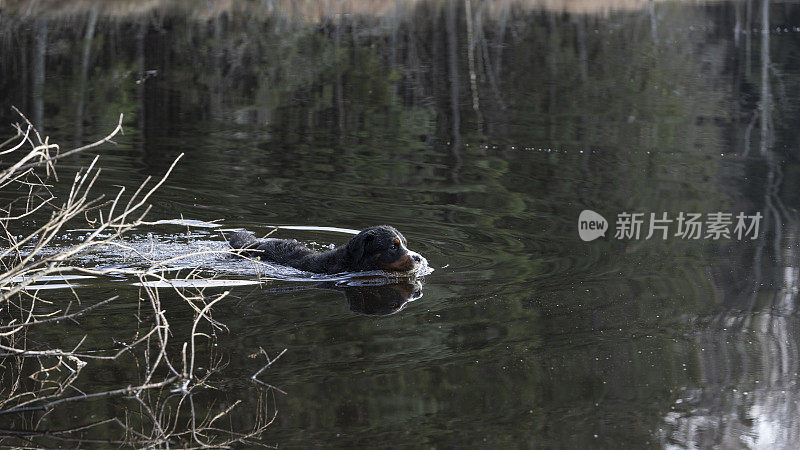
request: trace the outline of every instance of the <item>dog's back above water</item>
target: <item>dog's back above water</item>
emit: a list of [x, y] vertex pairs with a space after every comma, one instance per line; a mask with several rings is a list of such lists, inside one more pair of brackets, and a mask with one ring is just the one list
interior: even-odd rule
[[422, 261], [422, 257], [406, 247], [407, 241], [399, 231], [387, 224], [364, 229], [344, 245], [328, 251], [318, 252], [293, 239], [257, 239], [248, 232], [237, 232], [230, 237], [229, 242], [232, 248], [240, 250], [240, 254], [250, 257], [256, 257], [264, 260], [310, 272], [329, 274], [378, 270], [398, 272], [408, 272], [414, 270]]

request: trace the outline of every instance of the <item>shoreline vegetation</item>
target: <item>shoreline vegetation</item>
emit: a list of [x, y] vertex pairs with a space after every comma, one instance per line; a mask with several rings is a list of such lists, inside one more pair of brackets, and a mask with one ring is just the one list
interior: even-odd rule
[[[247, 411], [253, 415], [252, 428], [243, 431], [226, 428], [225, 417], [241, 410], [240, 401], [195, 403], [195, 397], [206, 396], [218, 380], [217, 372], [226, 362], [212, 350], [217, 333], [229, 330], [211, 316], [213, 306], [228, 296], [230, 291], [210, 293], [200, 289], [184, 289], [170, 282], [209, 279], [195, 269], [180, 279], [163, 261], [149, 260], [147, 269], [94, 269], [72, 264], [76, 256], [101, 246], [119, 246], [121, 251], [133, 251], [120, 238], [134, 228], [146, 225], [149, 198], [163, 185], [183, 155], [178, 156], [159, 179], [146, 178], [131, 195], [122, 186], [113, 199], [91, 192], [101, 174], [99, 155], [75, 174], [71, 181], [57, 166], [62, 158], [110, 143], [122, 130], [122, 114], [114, 131], [94, 143], [66, 151], [42, 136], [23, 114], [15, 109], [22, 121], [14, 125], [16, 133], [0, 143], [0, 227], [7, 243], [0, 250], [0, 363], [3, 367], [0, 400], [0, 441], [5, 445], [113, 444], [140, 447], [225, 447], [237, 444], [264, 446], [257, 441], [278, 415], [273, 396], [281, 390], [256, 379], [287, 350], [271, 358], [262, 350], [267, 362], [250, 377], [259, 392], [258, 411]], [[136, 333], [121, 340], [113, 327], [103, 327], [103, 337], [96, 332], [72, 335], [62, 327], [79, 324], [128, 297], [119, 292], [104, 299], [81, 297], [75, 289], [38, 289], [36, 282], [103, 276], [113, 274], [139, 279]], [[72, 429], [49, 430], [47, 416], [67, 413], [81, 403], [119, 396], [119, 407], [109, 409], [108, 417], [85, 417], [79, 414]], [[169, 313], [162, 303], [163, 292], [151, 285], [154, 279], [166, 284], [182, 301], [180, 306], [194, 310], [194, 318], [189, 327], [171, 327]], [[133, 357], [139, 373], [127, 373], [127, 383], [111, 387], [89, 381], [81, 384], [81, 375], [92, 370], [122, 370], [115, 365]], [[67, 226], [82, 220], [92, 229], [80, 243], [54, 252], [44, 251], [67, 230]], [[32, 221], [36, 230], [20, 234], [20, 229], [29, 229]], [[66, 191], [56, 189], [67, 183]], [[170, 310], [179, 309], [172, 301]]]
[[[189, 0], [157, 0], [141, 1], [119, 0], [99, 3], [88, 0], [76, 0], [62, 1], [0, 0], [0, 10], [22, 16], [49, 17], [58, 17], [66, 15], [82, 15], [92, 11], [111, 18], [128, 19], [149, 15], [161, 10], [179, 12], [186, 17], [198, 20], [206, 20], [232, 13], [244, 13], [253, 18], [266, 18], [276, 16], [312, 22], [321, 22], [346, 16], [359, 16], [381, 18], [401, 16], [413, 10], [416, 5], [424, 0], [413, 0], [400, 3], [394, 0], [348, 0], [344, 1], [328, 0], [306, 0], [287, 2], [276, 0], [251, 1], [217, 0], [199, 3]], [[512, 9], [535, 10], [574, 14], [606, 15], [613, 11], [631, 11], [648, 10], [655, 3], [666, 3], [670, 0], [496, 0], [484, 6], [489, 17], [506, 14]], [[683, 3], [698, 4], [716, 3], [721, 0], [684, 0]], [[459, 3], [469, 4], [470, 0], [459, 0]], [[442, 8], [447, 7], [446, 2], [442, 2]]]

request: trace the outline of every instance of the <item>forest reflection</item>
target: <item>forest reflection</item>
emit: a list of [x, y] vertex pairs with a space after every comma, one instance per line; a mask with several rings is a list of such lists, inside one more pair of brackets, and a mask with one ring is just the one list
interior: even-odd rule
[[[785, 183], [795, 184], [794, 178], [784, 179], [784, 170], [795, 171], [797, 156], [788, 157], [776, 144], [784, 139], [785, 133], [776, 117], [782, 101], [774, 99], [774, 47], [771, 42], [776, 23], [771, 21], [770, 1], [763, 1], [757, 5], [747, 1], [747, 15], [756, 14], [751, 7], [759, 6], [760, 22], [756, 24], [760, 40], [760, 58], [754, 64], [750, 61], [752, 37], [740, 40], [738, 22], [735, 37], [736, 46], [745, 45], [745, 79], [757, 69], [761, 76], [756, 85], [759, 93], [757, 109], [752, 112], [741, 139], [742, 156], [749, 157], [753, 151], [765, 173], [761, 190], [763, 197], [752, 199], [766, 217], [766, 236], [753, 251], [743, 255], [742, 274], [727, 267], [716, 267], [714, 278], [724, 310], [710, 317], [698, 317], [696, 337], [701, 385], [688, 387], [678, 397], [672, 412], [667, 414], [668, 431], [663, 434], [667, 442], [689, 446], [756, 447], [789, 448], [800, 436], [800, 423], [797, 418], [800, 411], [800, 391], [798, 383], [800, 323], [797, 316], [800, 234], [800, 219], [795, 205], [786, 205]], [[759, 143], [750, 146], [751, 139]]]
[[[290, 344], [329, 364], [289, 366], [284, 375], [295, 387], [281, 437], [319, 444], [341, 428], [352, 431], [354, 445], [377, 430], [394, 439], [406, 438], [385, 415], [426, 437], [413, 444], [472, 444], [489, 434], [488, 445], [611, 445], [623, 437], [632, 445], [791, 447], [800, 435], [797, 376], [800, 359], [797, 307], [800, 271], [799, 160], [800, 80], [800, 8], [787, 1], [749, 0], [723, 2], [611, 1], [393, 1], [217, 1], [89, 2], [3, 2], [0, 29], [3, 104], [17, 104], [46, 133], [79, 144], [96, 139], [124, 111], [127, 131], [110, 160], [124, 186], [126, 171], [158, 172], [181, 151], [190, 152], [162, 209], [209, 220], [224, 216], [242, 222], [359, 226], [365, 220], [401, 222], [439, 265], [419, 301], [420, 285], [302, 289], [308, 304], [317, 305], [317, 291], [330, 290], [361, 318], [417, 321], [410, 337], [409, 322], [391, 322], [401, 339], [382, 342], [379, 327], [340, 318], [320, 319], [305, 336], [294, 323], [276, 328]], [[599, 211], [609, 218], [622, 211], [759, 212], [764, 218], [758, 241], [598, 241], [590, 247], [576, 239], [574, 219], [583, 207]], [[345, 364], [335, 358], [364, 354], [374, 338], [387, 351], [376, 370], [357, 357]], [[383, 381], [338, 379], [344, 366], [376, 371]], [[290, 305], [276, 316], [306, 318], [309, 310]], [[447, 429], [453, 422], [468, 431], [455, 438]], [[366, 395], [387, 385], [398, 388], [387, 395]], [[317, 417], [303, 415], [316, 403], [325, 404]], [[426, 318], [446, 318], [426, 329]], [[235, 335], [228, 346], [245, 348]], [[261, 295], [296, 292], [279, 288]]]

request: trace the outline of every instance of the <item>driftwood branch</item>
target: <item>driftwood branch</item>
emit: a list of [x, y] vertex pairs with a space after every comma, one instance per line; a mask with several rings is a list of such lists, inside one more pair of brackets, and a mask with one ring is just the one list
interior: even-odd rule
[[[0, 143], [0, 157], [13, 160], [0, 169], [0, 188], [7, 202], [0, 205], [0, 234], [9, 243], [0, 250], [0, 325], [0, 377], [4, 382], [0, 396], [0, 415], [33, 417], [32, 429], [0, 431], [0, 445], [34, 446], [49, 439], [76, 444], [148, 447], [219, 447], [264, 445], [256, 440], [277, 417], [273, 391], [284, 392], [257, 380], [268, 389], [258, 388], [257, 420], [251, 429], [241, 431], [218, 426], [240, 410], [252, 414], [252, 405], [236, 401], [220, 409], [210, 405], [201, 409], [192, 398], [198, 390], [213, 387], [213, 378], [222, 365], [221, 358], [210, 354], [206, 372], [197, 374], [198, 359], [213, 347], [211, 334], [201, 331], [207, 322], [215, 331], [228, 329], [212, 317], [213, 308], [230, 293], [208, 295], [201, 289], [172, 288], [167, 292], [181, 300], [184, 313], [195, 314], [189, 334], [172, 328], [158, 288], [143, 282], [154, 279], [170, 284], [166, 275], [175, 261], [200, 254], [225, 254], [231, 252], [204, 252], [159, 260], [137, 252], [146, 265], [139, 269], [89, 269], [74, 264], [76, 257], [104, 246], [114, 246], [123, 251], [136, 252], [121, 239], [132, 229], [153, 224], [144, 220], [150, 209], [148, 201], [162, 187], [184, 155], [179, 155], [159, 179], [146, 178], [130, 195], [123, 187], [108, 199], [92, 193], [101, 173], [99, 156], [69, 179], [59, 181], [57, 161], [67, 156], [98, 148], [122, 132], [123, 115], [110, 133], [94, 143], [66, 151], [42, 136], [19, 110], [23, 125], [16, 125], [14, 135]], [[79, 336], [65, 349], [55, 348], [64, 343], [28, 338], [32, 334], [65, 321], [77, 322], [106, 308], [118, 295], [75, 309], [85, 301], [71, 288], [66, 299], [63, 295], [48, 297], [48, 292], [31, 289], [37, 282], [68, 273], [89, 274], [100, 277], [113, 273], [140, 279], [143, 287], [138, 292], [139, 307], [136, 316], [136, 328], [120, 347], [119, 341], [106, 348], [84, 349], [88, 335]], [[118, 408], [109, 408], [111, 416], [66, 429], [46, 430], [41, 420], [48, 412], [101, 398], [120, 403], [122, 415], [114, 415]], [[82, 383], [83, 368], [92, 364], [125, 365], [127, 372], [133, 359], [136, 366], [128, 386], [94, 392], [91, 383]], [[78, 244], [52, 252], [53, 244], [78, 220], [86, 221], [93, 230]], [[19, 233], [22, 220], [35, 222], [34, 231]], [[183, 280], [210, 280], [194, 269]], [[108, 427], [119, 428], [119, 439], [108, 438]], [[66, 195], [52, 187], [66, 181]], [[283, 351], [256, 374], [261, 373], [287, 351]], [[131, 418], [136, 417], [137, 427], [131, 426]]]

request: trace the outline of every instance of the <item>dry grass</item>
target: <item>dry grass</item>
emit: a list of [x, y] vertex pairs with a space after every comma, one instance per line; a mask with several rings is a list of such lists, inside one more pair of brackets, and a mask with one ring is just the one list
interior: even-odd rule
[[[144, 282], [155, 279], [170, 283], [164, 274], [169, 261], [148, 260], [149, 268], [123, 270], [141, 281], [137, 330], [120, 346], [105, 348], [84, 348], [88, 335], [84, 335], [72, 348], [59, 348], [57, 343], [28, 338], [48, 326], [57, 332], [36, 335], [59, 336], [57, 328], [110, 305], [118, 296], [98, 300], [81, 298], [75, 290], [47, 297], [44, 291], [27, 289], [34, 283], [57, 275], [80, 274], [102, 275], [113, 270], [89, 269], [72, 264], [76, 256], [100, 246], [115, 245], [130, 250], [119, 239], [132, 229], [144, 225], [150, 197], [167, 179], [183, 155], [180, 155], [157, 181], [148, 177], [129, 195], [123, 186], [112, 199], [91, 194], [101, 172], [98, 157], [74, 175], [65, 194], [59, 195], [52, 185], [58, 181], [57, 160], [111, 142], [122, 130], [122, 117], [110, 135], [90, 145], [66, 151], [42, 137], [20, 112], [21, 124], [15, 125], [15, 135], [0, 144], [0, 195], [0, 227], [7, 243], [0, 250], [0, 263], [4, 272], [0, 276], [0, 419], [26, 426], [0, 431], [0, 442], [11, 445], [35, 445], [51, 441], [79, 444], [109, 444], [139, 447], [228, 447], [234, 445], [261, 445], [257, 440], [275, 418], [274, 394], [281, 390], [254, 379], [259, 394], [258, 405], [252, 426], [245, 431], [219, 426], [243, 408], [238, 401], [224, 408], [195, 405], [195, 395], [209, 387], [216, 368], [222, 365], [222, 357], [211, 355], [202, 376], [198, 374], [197, 357], [215, 339], [205, 330], [226, 331], [225, 326], [212, 318], [212, 308], [229, 295], [229, 291], [213, 294], [175, 287], [173, 291], [195, 315], [188, 335], [172, 328], [161, 302], [162, 291]], [[123, 412], [69, 429], [48, 430], [41, 420], [58, 409], [109, 397], [125, 397]], [[79, 376], [92, 364], [120, 364], [130, 368], [130, 360], [121, 357], [131, 356], [140, 370], [134, 379], [141, 381], [114, 389], [90, 392]], [[47, 251], [74, 221], [86, 221], [93, 230], [80, 243], [55, 252]], [[33, 220], [38, 224], [33, 231], [20, 233], [21, 222]], [[259, 374], [284, 353], [280, 354], [255, 374]], [[202, 276], [194, 272], [185, 277], [196, 280]]]

